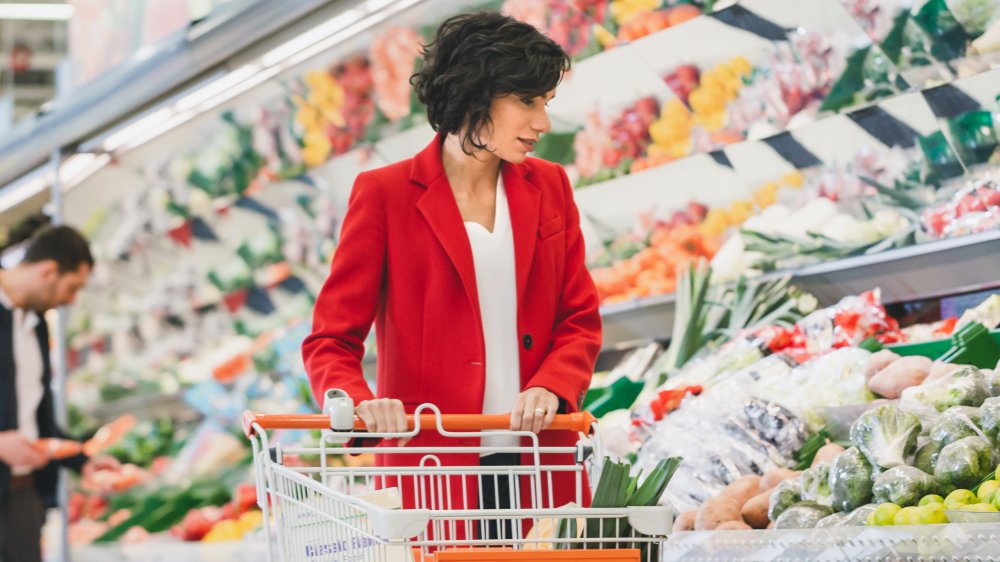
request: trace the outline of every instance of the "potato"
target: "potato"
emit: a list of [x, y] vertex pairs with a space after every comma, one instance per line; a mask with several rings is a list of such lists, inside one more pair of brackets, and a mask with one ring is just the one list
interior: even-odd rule
[[748, 475], [740, 478], [725, 487], [719, 495], [721, 497], [730, 497], [741, 507], [751, 498], [757, 494], [761, 477], [754, 475]]
[[740, 511], [744, 522], [754, 529], [764, 529], [769, 522], [768, 512], [770, 497], [773, 492], [773, 489], [761, 493], [755, 496], [745, 503]]
[[811, 465], [813, 467], [822, 462], [830, 462], [835, 457], [845, 450], [845, 448], [835, 443], [828, 443], [820, 448], [817, 452]]
[[699, 510], [690, 510], [679, 515], [675, 520], [672, 528], [673, 532], [690, 531], [694, 529], [695, 521], [698, 514]]
[[723, 523], [730, 521], [742, 521], [740, 507], [734, 500], [727, 496], [718, 496], [707, 501], [699, 511], [695, 521], [695, 530], [699, 531], [706, 530], [713, 530]]
[[741, 521], [730, 521], [721, 524], [715, 529], [719, 531], [728, 530], [753, 530], [750, 526], [745, 523]]
[[775, 523], [774, 522], [770, 522], [766, 528], [767, 529], [773, 529], [775, 525]]
[[874, 375], [868, 382], [868, 388], [873, 392], [888, 399], [898, 399], [904, 389], [921, 384], [929, 375], [934, 362], [925, 357], [912, 356], [900, 358]]
[[785, 468], [779, 468], [765, 473], [760, 482], [758, 491], [761, 492], [769, 490], [773, 488], [785, 480], [799, 475], [800, 472]]
[[871, 379], [874, 375], [900, 358], [900, 356], [890, 350], [884, 349], [869, 356], [866, 366], [865, 373], [866, 380]]
[[944, 377], [961, 368], [962, 368], [962, 365], [953, 364], [940, 361], [934, 361], [929, 374], [925, 381], [925, 382]]

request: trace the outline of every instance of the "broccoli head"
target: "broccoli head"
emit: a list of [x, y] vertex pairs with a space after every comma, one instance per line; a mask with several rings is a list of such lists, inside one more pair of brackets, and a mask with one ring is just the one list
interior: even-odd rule
[[833, 514], [832, 508], [813, 502], [803, 501], [795, 504], [786, 509], [774, 522], [775, 529], [797, 529], [814, 528], [818, 522], [828, 516]]
[[990, 438], [994, 445], [1000, 445], [1000, 397], [986, 399], [980, 408], [980, 417], [981, 427], [986, 436]]
[[939, 451], [949, 444], [965, 437], [979, 435], [980, 409], [967, 406], [957, 406], [948, 409], [938, 418], [930, 428], [929, 437]]
[[914, 467], [908, 466], [898, 466], [888, 470], [876, 478], [873, 487], [874, 498], [877, 503], [894, 503], [902, 507], [916, 505], [922, 497], [933, 492], [936, 487], [936, 482], [932, 476]]
[[942, 412], [954, 406], [966, 406], [979, 407], [985, 400], [991, 396], [991, 387], [985, 376], [979, 369], [969, 366], [964, 366], [943, 377], [903, 390], [902, 403], [915, 401], [931, 407], [938, 412]]
[[934, 474], [934, 470], [939, 454], [939, 450], [933, 442], [928, 442], [917, 451], [913, 466], [928, 474]]
[[798, 476], [784, 481], [776, 487], [770, 498], [768, 513], [768, 518], [772, 521], [776, 521], [779, 516], [786, 510], [793, 505], [801, 501], [801, 491], [803, 478]]
[[994, 460], [991, 445], [981, 437], [972, 436], [963, 438], [948, 445], [940, 452], [935, 468], [935, 477], [943, 492], [947, 493], [960, 488], [968, 489], [974, 487], [986, 477], [994, 468]]
[[885, 405], [869, 410], [857, 419], [850, 429], [850, 440], [868, 459], [871, 464], [884, 468], [890, 468], [905, 464], [907, 458], [915, 452], [917, 439], [922, 427], [918, 418], [894, 405]]
[[832, 462], [829, 473], [829, 485], [832, 495], [832, 507], [837, 510], [843, 512], [851, 511], [871, 501], [872, 495], [872, 465], [857, 447], [851, 447], [835, 457]]
[[801, 497], [802, 501], [810, 501], [829, 506], [832, 504], [832, 494], [829, 485], [830, 462], [820, 462], [813, 467], [803, 472], [801, 476], [802, 480]]

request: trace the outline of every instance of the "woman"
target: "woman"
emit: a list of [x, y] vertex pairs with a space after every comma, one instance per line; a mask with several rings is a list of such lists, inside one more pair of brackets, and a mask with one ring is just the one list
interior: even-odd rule
[[[327, 389], [340, 387], [354, 398], [357, 413], [372, 432], [405, 432], [405, 414], [424, 402], [436, 403], [444, 413], [512, 413], [511, 429], [538, 432], [547, 427], [557, 412], [577, 411], [589, 384], [601, 340], [597, 293], [585, 265], [579, 217], [565, 172], [557, 165], [526, 156], [551, 126], [545, 109], [570, 62], [566, 52], [531, 26], [495, 12], [454, 16], [441, 25], [432, 43], [425, 47], [423, 68], [410, 79], [438, 136], [414, 158], [357, 176], [329, 277], [317, 300], [312, 334], [303, 343], [303, 354], [314, 392], [320, 400]], [[374, 319], [378, 353], [376, 398], [362, 377], [363, 342]], [[441, 454], [445, 465], [517, 464], [517, 456]], [[566, 472], [553, 484], [555, 506], [574, 500], [575, 479]], [[432, 432], [422, 432], [411, 446], [479, 445], [479, 439], [446, 440]], [[541, 434], [542, 446], [572, 446], [578, 437], [563, 431]], [[415, 456], [381, 455], [378, 463], [418, 462]]]

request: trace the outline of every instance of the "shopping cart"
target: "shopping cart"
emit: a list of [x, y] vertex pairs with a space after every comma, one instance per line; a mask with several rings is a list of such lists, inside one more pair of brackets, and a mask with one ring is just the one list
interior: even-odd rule
[[[330, 391], [322, 414], [289, 415], [245, 414], [243, 429], [252, 442], [258, 501], [264, 515], [269, 560], [287, 562], [432, 562], [523, 560], [620, 560], [651, 562], [659, 557], [659, 546], [673, 526], [670, 507], [584, 508], [582, 504], [585, 470], [596, 480], [599, 463], [593, 461], [593, 451], [601, 449], [596, 438], [579, 440], [576, 447], [541, 447], [535, 433], [509, 431], [509, 415], [442, 415], [438, 407], [424, 403], [408, 419], [410, 431], [400, 434], [365, 433], [363, 422], [354, 416], [353, 403], [345, 394]], [[535, 461], [511, 466], [442, 466], [436, 454], [445, 453], [510, 453], [527, 454]], [[334, 456], [368, 453], [416, 455], [420, 460], [407, 466], [356, 467], [334, 464]], [[269, 444], [267, 430], [322, 429], [318, 447], [293, 449]], [[456, 447], [399, 447], [389, 440], [377, 448], [355, 439], [414, 437], [422, 431], [435, 431], [448, 441], [456, 441]], [[575, 505], [552, 506], [552, 477], [561, 471], [575, 474]], [[550, 430], [574, 431], [591, 435], [595, 420], [588, 412], [557, 416]], [[530, 446], [504, 447], [462, 446], [459, 438], [510, 435], [529, 439]], [[492, 480], [495, 506], [500, 504], [498, 481], [509, 478], [508, 508], [482, 509], [484, 484]], [[285, 466], [289, 455], [315, 460], [314, 466]], [[544, 465], [541, 456], [556, 453], [570, 462]], [[402, 497], [415, 506], [402, 508]]]

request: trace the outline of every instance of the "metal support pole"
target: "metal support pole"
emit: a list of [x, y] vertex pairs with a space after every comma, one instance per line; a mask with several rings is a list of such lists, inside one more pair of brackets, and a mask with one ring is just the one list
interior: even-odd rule
[[[67, 380], [67, 312], [63, 306], [56, 310], [55, 328], [51, 331], [55, 341], [52, 347], [53, 375], [51, 383], [54, 401], [57, 425], [65, 429], [68, 421]], [[64, 469], [60, 470], [57, 495], [61, 532], [59, 550], [55, 560], [62, 562], [70, 562], [70, 550], [68, 536], [69, 519], [68, 514], [68, 481]], [[58, 225], [63, 223], [63, 194], [59, 172], [62, 159], [62, 149], [52, 150], [50, 159], [53, 175], [48, 213], [53, 224]]]

